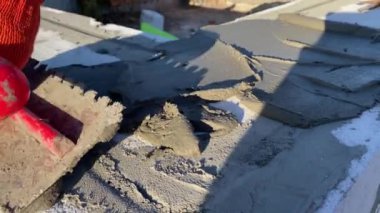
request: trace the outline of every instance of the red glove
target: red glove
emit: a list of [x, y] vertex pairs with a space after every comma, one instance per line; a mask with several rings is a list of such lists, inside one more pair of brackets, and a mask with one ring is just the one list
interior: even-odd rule
[[8, 60], [21, 70], [24, 67], [32, 54], [34, 42], [38, 31], [40, 20], [40, 7], [42, 3], [42, 0], [0, 0], [0, 56]]

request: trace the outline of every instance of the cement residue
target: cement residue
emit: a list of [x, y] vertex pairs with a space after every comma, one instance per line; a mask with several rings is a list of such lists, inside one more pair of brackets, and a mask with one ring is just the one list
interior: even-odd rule
[[[292, 136], [294, 141], [291, 149], [286, 148], [285, 150], [277, 154], [266, 166], [259, 168], [249, 166], [249, 161], [242, 161], [240, 157], [244, 148], [235, 150], [231, 156], [229, 162], [222, 171], [223, 177], [216, 182], [213, 187], [213, 194], [205, 205], [205, 210], [212, 212], [297, 212], [315, 212], [321, 204], [325, 195], [345, 176], [350, 164], [351, 160], [360, 157], [363, 153], [362, 148], [350, 148], [340, 144], [331, 134], [330, 131], [342, 123], [337, 124], [325, 125], [300, 132]], [[251, 129], [240, 143], [248, 145], [255, 137], [255, 130]], [[286, 137], [286, 132], [280, 134]], [[279, 143], [277, 139], [273, 144]], [[270, 152], [267, 156], [271, 156]], [[246, 171], [241, 173], [238, 171]]]
[[168, 103], [166, 103], [163, 108], [163, 112], [162, 117], [165, 119], [172, 119], [178, 116], [180, 116], [180, 113], [176, 105]]
[[162, 172], [184, 182], [194, 184], [206, 188], [210, 187], [214, 180], [215, 180], [215, 176], [211, 175], [205, 171], [201, 162], [192, 159], [188, 159], [181, 157], [172, 155], [168, 155], [164, 157], [156, 158], [154, 168], [158, 171]]
[[70, 212], [74, 213], [85, 212], [105, 212], [107, 208], [106, 207], [96, 203], [86, 202], [85, 202], [81, 200], [79, 195], [75, 194], [65, 194], [61, 200], [50, 209], [44, 212], [47, 213], [61, 213]]
[[177, 154], [187, 156], [198, 156], [200, 152], [197, 138], [193, 135], [193, 129], [191, 125], [183, 115], [179, 113], [179, 111], [176, 105], [168, 103], [166, 103], [163, 107], [162, 111], [152, 117], [147, 117], [142, 123], [135, 133], [139, 137], [148, 142], [158, 146], [167, 147], [173, 149]]
[[44, 174], [40, 171], [51, 171], [53, 166], [58, 163], [58, 159], [52, 155], [37, 141], [29, 136], [26, 132], [10, 119], [0, 121], [0, 128], [1, 136], [0, 145], [1, 149], [0, 162], [0, 193], [0, 206], [7, 208], [9, 212], [19, 211], [22, 207], [26, 207], [29, 203], [32, 195], [40, 192], [33, 187], [37, 185], [42, 188], [45, 184], [44, 180], [37, 182], [35, 178], [38, 177], [44, 177]]
[[[123, 149], [120, 148], [121, 144], [111, 150], [107, 158], [115, 162], [116, 162], [115, 171], [127, 179], [127, 180], [135, 185], [138, 191], [149, 203], [161, 208], [164, 212], [166, 210], [175, 212], [184, 211], [196, 211], [207, 193], [206, 189], [195, 183], [187, 182], [178, 178], [174, 175], [154, 169], [157, 161], [165, 159], [173, 159], [168, 161], [173, 164], [181, 157], [176, 157], [172, 151], [167, 149], [166, 150], [156, 149], [153, 152], [143, 148], [134, 149], [135, 155], [131, 155]], [[108, 175], [100, 168], [105, 167], [109, 167], [102, 163], [95, 168], [95, 172], [103, 177]]]
[[[252, 145], [247, 151], [247, 152], [241, 155], [241, 160], [246, 163], [260, 167], [263, 167], [267, 165], [279, 154], [284, 151], [291, 150], [295, 142], [296, 134], [296, 130], [291, 128], [287, 128], [283, 127], [273, 134], [263, 138], [252, 144]], [[253, 156], [252, 153], [256, 153]]]
[[96, 164], [94, 168], [98, 174], [100, 174], [107, 182], [107, 184], [117, 191], [120, 195], [122, 197], [131, 199], [134, 203], [133, 205], [140, 205], [140, 208], [147, 210], [152, 211], [163, 208], [163, 205], [159, 203], [159, 201], [154, 200], [154, 198], [147, 196], [147, 194], [142, 191], [139, 185], [126, 177], [120, 171], [118, 160], [114, 158], [110, 155], [107, 155], [100, 158], [98, 164]]
[[230, 132], [239, 125], [238, 121], [236, 119], [232, 114], [219, 109], [214, 108], [209, 106], [209, 101], [204, 100], [199, 98], [195, 96], [189, 96], [185, 97], [181, 97], [174, 100], [175, 103], [177, 103], [179, 108], [183, 114], [191, 123], [194, 128], [194, 131], [198, 134], [209, 135], [213, 137], [224, 135]]
[[207, 193], [206, 189], [201, 186], [209, 186], [213, 180], [212, 176], [202, 171], [201, 164], [194, 160], [178, 156], [169, 149], [155, 149], [154, 147], [141, 145], [134, 147], [130, 147], [122, 141], [104, 155], [97, 160], [92, 168], [84, 174], [80, 181], [73, 188], [72, 193], [80, 194], [84, 202], [95, 202], [106, 207], [105, 211], [150, 212], [191, 212], [198, 211], [199, 207]]
[[239, 123], [235, 117], [230, 113], [212, 107], [206, 106], [204, 106], [204, 111], [203, 116], [201, 121], [203, 122], [212, 128], [211, 137], [216, 137], [230, 133], [232, 130], [239, 126]]
[[[233, 87], [221, 89], [217, 89], [203, 90], [193, 92], [187, 95], [191, 96], [195, 96], [212, 103], [217, 102], [222, 102], [227, 101], [230, 99], [238, 100], [240, 104], [241, 104], [247, 109], [257, 115], [260, 115], [265, 107], [265, 103], [262, 102], [256, 97], [252, 93], [254, 86], [251, 84], [243, 82]], [[225, 121], [226, 122], [220, 122], [224, 127], [222, 132], [232, 132], [233, 126], [227, 124], [233, 124], [233, 122], [229, 122]], [[214, 119], [210, 119], [207, 123], [210, 123], [211, 126], [213, 126], [213, 120], [217, 120], [221, 117], [215, 116], [214, 115]], [[235, 121], [239, 120], [236, 115], [232, 117], [234, 117]], [[229, 117], [225, 115], [222, 120], [224, 120]], [[213, 112], [215, 109], [211, 107], [213, 109], [207, 108]], [[214, 128], [218, 128], [218, 124], [216, 124]]]
[[[167, 156], [167, 158], [157, 159], [155, 166], [156, 171], [161, 171], [166, 173], [169, 174], [178, 174], [185, 175], [190, 173], [203, 174], [204, 174], [204, 172], [201, 168], [201, 164], [190, 159], [180, 158], [178, 158], [174, 161], [173, 157]], [[176, 162], [173, 164], [171, 163]]]
[[251, 92], [254, 87], [254, 85], [246, 82], [242, 82], [232, 87], [213, 89], [201, 90], [192, 92], [186, 95], [194, 95], [208, 101], [221, 101], [229, 99], [227, 98], [243, 96], [248, 92]]
[[[160, 149], [149, 146], [140, 145], [126, 146], [125, 142], [119, 143], [98, 160], [75, 187], [77, 193], [87, 197], [87, 202], [98, 202], [109, 210], [132, 209], [136, 212], [148, 211], [153, 212], [183, 212], [188, 211], [233, 212], [237, 210], [241, 212], [277, 212], [281, 211], [292, 212], [303, 212], [317, 209], [326, 193], [336, 185], [344, 176], [351, 161], [362, 154], [362, 150], [358, 148], [349, 148], [338, 143], [330, 132], [342, 123], [326, 125], [306, 130], [292, 128], [275, 121], [260, 117], [250, 125], [244, 128], [237, 128], [229, 134], [211, 139], [209, 144], [199, 158], [193, 158], [178, 156], [170, 149]], [[178, 113], [172, 113], [168, 117], [174, 116]]]
[[0, 87], [4, 93], [0, 95], [2, 101], [4, 101], [8, 106], [16, 102], [18, 98], [18, 97], [15, 96], [15, 92], [13, 88], [10, 88], [8, 80], [5, 80], [0, 83]]

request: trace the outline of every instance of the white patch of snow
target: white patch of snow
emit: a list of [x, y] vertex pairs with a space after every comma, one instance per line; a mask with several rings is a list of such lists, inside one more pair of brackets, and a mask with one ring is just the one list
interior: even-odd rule
[[325, 17], [325, 19], [344, 23], [348, 23], [377, 29], [380, 29], [380, 9], [376, 9], [360, 12], [368, 6], [368, 4], [360, 3], [356, 3], [358, 4], [353, 4], [347, 5], [343, 7], [339, 10]]
[[224, 101], [210, 104], [211, 106], [228, 112], [233, 114], [238, 120], [241, 123], [246, 123], [256, 118], [257, 114], [249, 109], [241, 103], [240, 99], [236, 97], [232, 97]]
[[362, 173], [376, 153], [380, 151], [380, 118], [379, 120], [380, 112], [380, 105], [374, 108], [365, 112], [358, 118], [353, 120], [349, 123], [333, 131], [332, 134], [343, 144], [350, 147], [353, 147], [361, 145], [367, 147], [367, 152], [359, 159], [352, 161], [348, 172], [348, 176], [333, 190], [329, 193], [322, 207], [319, 211], [321, 213], [329, 213], [334, 211], [341, 200], [351, 187], [361, 173]]
[[50, 68], [55, 68], [67, 66], [72, 65], [76, 65], [91, 66], [120, 61], [120, 59], [114, 56], [103, 54], [97, 53], [86, 47], [81, 47], [71, 42], [62, 39], [57, 32], [42, 30], [44, 29], [40, 29], [37, 38], [35, 46], [36, 46], [33, 57], [45, 64]]

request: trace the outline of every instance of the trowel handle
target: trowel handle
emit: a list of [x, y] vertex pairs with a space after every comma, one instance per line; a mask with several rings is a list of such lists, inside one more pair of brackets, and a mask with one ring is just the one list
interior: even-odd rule
[[74, 143], [62, 135], [56, 130], [34, 114], [25, 108], [23, 108], [10, 116], [10, 117], [17, 122], [34, 138], [44, 145], [49, 151], [61, 158], [74, 147]]

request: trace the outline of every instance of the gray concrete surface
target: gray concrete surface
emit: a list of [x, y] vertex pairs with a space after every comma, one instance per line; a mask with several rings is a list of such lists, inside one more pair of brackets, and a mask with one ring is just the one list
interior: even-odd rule
[[[121, 94], [134, 93], [134, 85], [121, 92], [124, 85], [114, 79], [128, 70], [130, 76], [139, 70], [146, 73], [150, 71], [158, 73], [167, 71], [165, 66], [150, 66], [146, 61], [159, 50], [165, 50], [166, 59], [159, 62], [178, 62], [200, 67], [208, 67], [209, 78], [202, 78], [208, 74], [203, 73], [201, 79], [210, 82], [223, 80], [226, 76], [218, 75], [218, 71], [239, 76], [233, 84], [220, 84], [210, 88], [184, 87], [190, 89], [176, 93], [165, 91], [153, 91], [159, 96], [151, 96], [148, 102], [141, 88], [136, 93], [138, 99], [129, 114], [135, 122], [134, 128], [140, 124], [142, 119], [149, 119], [158, 113], [152, 109], [162, 107], [162, 103], [169, 102], [185, 109], [181, 111], [190, 122], [198, 139], [201, 152], [199, 156], [183, 157], [171, 147], [159, 146], [132, 135], [125, 138], [120, 135], [109, 144], [96, 148], [83, 159], [73, 174], [65, 178], [64, 196], [51, 211], [74, 210], [92, 211], [169, 212], [199, 211], [220, 212], [315, 212], [321, 207], [328, 193], [337, 187], [340, 181], [346, 178], [352, 160], [360, 158], [366, 150], [362, 147], [348, 147], [339, 143], [331, 132], [345, 123], [343, 120], [355, 117], [376, 103], [379, 91], [376, 71], [377, 64], [366, 65], [374, 59], [358, 58], [336, 49], [332, 41], [342, 42], [349, 51], [358, 55], [359, 45], [365, 44], [365, 51], [377, 52], [376, 46], [367, 45], [368, 40], [304, 29], [274, 20], [280, 12], [309, 12], [322, 15], [326, 8], [338, 8], [344, 1], [314, 1], [298, 1], [281, 9], [255, 14], [225, 25], [203, 28], [206, 35], [202, 40], [198, 37], [161, 45], [149, 38], [136, 34], [121, 40], [115, 39], [121, 33], [90, 25], [90, 20], [79, 16], [76, 22], [70, 22], [70, 16], [45, 11], [42, 28], [61, 32], [63, 38], [87, 47], [119, 57], [122, 62], [94, 67], [69, 66], [58, 70], [93, 85], [99, 85], [103, 74], [109, 70], [113, 77], [107, 78], [102, 86], [93, 86], [106, 94], [116, 86]], [[207, 125], [204, 112], [212, 112], [209, 107], [211, 103], [228, 99], [236, 96], [247, 101], [247, 106], [259, 116], [251, 122], [238, 124], [228, 119], [219, 119], [215, 125]], [[362, 210], [368, 213], [374, 204], [377, 187], [373, 172], [366, 170], [338, 207], [341, 212], [358, 209], [361, 204], [365, 205]], [[165, 78], [190, 78], [186, 73], [164, 74], [148, 80], [154, 83], [173, 81]], [[255, 86], [238, 87], [239, 81], [249, 75], [250, 69], [258, 81]], [[232, 47], [239, 53], [228, 63], [221, 53]], [[353, 202], [365, 194], [362, 185], [372, 193], [365, 201]], [[371, 78], [361, 78], [354, 66], [358, 64], [365, 64], [359, 68]], [[215, 117], [229, 118], [230, 112], [211, 114]], [[209, 43], [213, 44], [216, 40], [223, 47], [216, 50]], [[224, 127], [223, 134], [216, 134], [217, 127]], [[85, 80], [85, 75], [91, 75], [91, 69], [95, 78]], [[247, 56], [253, 63], [247, 68]], [[377, 162], [372, 162], [370, 168], [377, 168]], [[145, 78], [142, 72], [137, 74], [141, 79]]]

